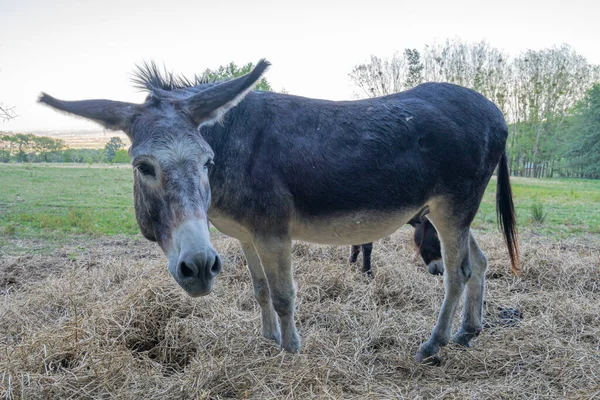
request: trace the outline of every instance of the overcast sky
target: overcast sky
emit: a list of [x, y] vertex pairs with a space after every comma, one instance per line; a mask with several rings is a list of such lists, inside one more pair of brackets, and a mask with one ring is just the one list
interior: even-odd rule
[[98, 125], [59, 114], [34, 102], [41, 91], [67, 100], [97, 98], [141, 102], [145, 96], [131, 86], [130, 75], [135, 63], [152, 59], [165, 64], [169, 69], [191, 75], [233, 61], [239, 64], [266, 58], [273, 63], [266, 76], [275, 90], [285, 89], [291, 94], [335, 100], [352, 99], [355, 91], [347, 75], [355, 64], [365, 61], [371, 54], [386, 56], [408, 47], [421, 49], [424, 44], [456, 37], [471, 42], [483, 40], [514, 55], [528, 48], [539, 49], [567, 42], [591, 62], [600, 64], [600, 0], [543, 1], [513, 0], [494, 1], [472, 0], [403, 0], [300, 0], [296, 1], [214, 0], [209, 1], [145, 0], [0, 0], [0, 102], [15, 106], [19, 117], [9, 122], [0, 123], [0, 130], [11, 131], [94, 128]]

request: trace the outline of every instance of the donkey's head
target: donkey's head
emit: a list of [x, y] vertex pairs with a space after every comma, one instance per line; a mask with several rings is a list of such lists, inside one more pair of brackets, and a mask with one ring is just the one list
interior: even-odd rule
[[175, 78], [170, 75], [163, 77], [153, 65], [140, 69], [137, 82], [145, 86], [151, 92], [144, 104], [135, 104], [106, 100], [61, 101], [46, 94], [41, 95], [39, 101], [59, 110], [95, 121], [112, 130], [123, 130], [132, 141], [130, 152], [134, 173], [134, 193], [136, 217], [141, 232], [147, 239], [158, 242], [168, 259], [168, 269], [180, 286], [191, 296], [205, 295], [211, 291], [214, 279], [221, 269], [220, 257], [211, 245], [207, 214], [211, 196], [207, 170], [213, 161], [213, 150], [198, 132], [198, 127], [218, 121], [226, 112], [237, 104], [262, 76], [269, 64], [262, 59], [253, 71], [237, 79], [215, 84], [190, 84], [187, 80]]

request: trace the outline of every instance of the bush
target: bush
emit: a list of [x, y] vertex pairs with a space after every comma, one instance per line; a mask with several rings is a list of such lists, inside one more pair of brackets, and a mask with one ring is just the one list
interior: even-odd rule
[[128, 163], [130, 162], [130, 158], [126, 150], [125, 149], [121, 149], [116, 152], [114, 157], [112, 161], [114, 163]]
[[543, 205], [540, 201], [535, 201], [531, 206], [530, 210], [531, 212], [531, 222], [535, 224], [540, 225], [544, 223], [546, 217], [546, 213], [544, 211]]

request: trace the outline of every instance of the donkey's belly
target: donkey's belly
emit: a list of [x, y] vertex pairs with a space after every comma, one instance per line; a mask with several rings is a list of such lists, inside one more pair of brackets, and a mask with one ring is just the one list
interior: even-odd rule
[[[363, 244], [371, 242], [390, 235], [411, 219], [420, 209], [407, 211], [382, 212], [372, 211], [355, 212], [335, 216], [305, 217], [298, 216], [290, 221], [290, 232], [293, 240], [298, 240], [315, 243], [340, 245]], [[211, 211], [209, 218], [212, 224], [221, 232], [244, 242], [252, 242], [252, 230], [226, 215]]]
[[292, 239], [323, 244], [345, 245], [369, 243], [390, 235], [411, 219], [419, 210], [393, 211], [388, 212], [378, 211], [371, 211], [357, 212], [334, 216], [324, 216], [313, 218], [307, 218], [297, 217], [291, 224]]

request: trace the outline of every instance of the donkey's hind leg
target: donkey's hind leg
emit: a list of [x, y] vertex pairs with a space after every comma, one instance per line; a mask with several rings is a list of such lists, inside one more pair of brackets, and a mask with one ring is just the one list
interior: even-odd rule
[[471, 277], [467, 283], [464, 308], [462, 322], [460, 330], [454, 335], [453, 341], [464, 346], [468, 347], [470, 340], [479, 335], [482, 329], [482, 318], [483, 302], [485, 287], [485, 274], [487, 267], [487, 259], [479, 247], [472, 233], [470, 235], [470, 257], [472, 269], [472, 273]]
[[437, 214], [433, 210], [429, 216], [438, 232], [440, 238], [443, 258], [445, 266], [444, 281], [445, 294], [443, 303], [435, 326], [430, 337], [420, 348], [416, 356], [417, 361], [434, 364], [438, 364], [440, 360], [437, 354], [440, 348], [448, 343], [451, 335], [452, 324], [456, 309], [465, 286], [471, 275], [471, 266], [469, 254], [469, 244], [470, 234], [468, 225], [451, 213]]
[[373, 245], [373, 243], [362, 244], [363, 258], [363, 267], [362, 272], [368, 277], [373, 279], [373, 275], [371, 265], [371, 256]]
[[355, 263], [362, 248], [363, 256], [363, 264], [362, 271], [368, 278], [373, 278], [373, 275], [371, 267], [371, 256], [373, 245], [372, 243], [368, 243], [361, 245], [352, 245], [351, 250], [349, 261], [351, 263]]
[[254, 238], [253, 243], [260, 259], [266, 276], [268, 281], [273, 305], [281, 321], [281, 345], [284, 350], [291, 352], [296, 352], [300, 351], [301, 344], [294, 320], [296, 288], [293, 277], [293, 273], [291, 263], [291, 239], [288, 237], [281, 237], [275, 236], [263, 236]]
[[361, 246], [359, 245], [352, 245], [349, 259], [349, 263], [356, 263], [358, 256], [359, 255], [361, 250]]
[[268, 282], [266, 277], [258, 255], [254, 247], [251, 243], [240, 242], [244, 255], [246, 259], [251, 276], [254, 289], [254, 295], [261, 308], [263, 337], [273, 340], [280, 344], [281, 342], [281, 335], [278, 320], [272, 302]]

